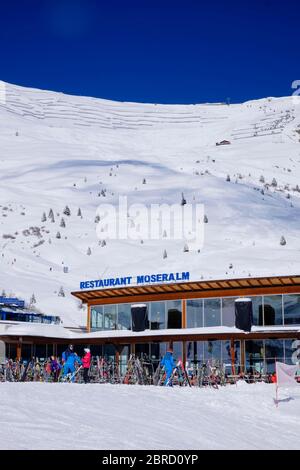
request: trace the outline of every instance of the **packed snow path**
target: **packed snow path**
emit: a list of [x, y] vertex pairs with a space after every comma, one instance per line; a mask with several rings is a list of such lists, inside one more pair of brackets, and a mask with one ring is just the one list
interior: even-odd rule
[[218, 390], [193, 388], [167, 388], [150, 386], [54, 384], [26, 383], [22, 384], [2, 383], [0, 387], [0, 449], [144, 449], [148, 450], [205, 449], [300, 449], [300, 388], [281, 391], [278, 409], [274, 403], [275, 385], [260, 384], [250, 385], [244, 383], [225, 387]]

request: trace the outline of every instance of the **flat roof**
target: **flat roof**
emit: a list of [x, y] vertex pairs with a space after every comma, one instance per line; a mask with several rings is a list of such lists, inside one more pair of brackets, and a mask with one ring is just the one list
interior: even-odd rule
[[72, 292], [72, 295], [80, 299], [83, 303], [94, 304], [98, 303], [103, 304], [127, 302], [142, 300], [145, 301], [168, 299], [177, 299], [228, 296], [274, 294], [300, 292], [300, 275], [292, 275], [290, 276], [252, 277], [233, 279], [193, 281], [186, 282], [172, 283], [141, 285], [119, 288], [114, 288], [90, 290], [84, 290]]
[[214, 340], [243, 339], [247, 340], [269, 338], [269, 339], [290, 338], [300, 338], [300, 327], [291, 325], [287, 326], [271, 326], [267, 327], [259, 326], [253, 326], [251, 332], [245, 332], [234, 327], [223, 326], [174, 329], [151, 330], [147, 330], [140, 332], [134, 332], [130, 330], [116, 330], [75, 333], [61, 326], [51, 325], [18, 324], [18, 325], [7, 326], [4, 331], [0, 332], [0, 338], [8, 341], [12, 339], [17, 340], [21, 337], [24, 342], [28, 341], [38, 343], [52, 342], [66, 344], [71, 342], [75, 344], [95, 345], [100, 344], [131, 344], [179, 341], [193, 341]]

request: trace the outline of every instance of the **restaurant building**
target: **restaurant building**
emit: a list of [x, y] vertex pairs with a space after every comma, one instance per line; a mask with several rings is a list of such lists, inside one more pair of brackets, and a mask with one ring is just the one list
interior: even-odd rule
[[[18, 333], [18, 327], [8, 328], [0, 334], [0, 338], [18, 355], [24, 357], [24, 350], [31, 350], [31, 354], [37, 355], [37, 351], [46, 355], [52, 353], [60, 355], [64, 347], [71, 342], [79, 349], [87, 345], [91, 346], [92, 354], [106, 357], [117, 360], [121, 365], [126, 363], [130, 354], [145, 355], [156, 365], [169, 346], [173, 347], [175, 357], [180, 358], [188, 365], [210, 361], [218, 361], [226, 365], [230, 371], [237, 373], [251, 369], [263, 373], [273, 372], [275, 359], [290, 364], [300, 361], [300, 275], [197, 281], [189, 281], [187, 273], [177, 274], [175, 283], [168, 277], [165, 282], [151, 282], [151, 276], [143, 283], [133, 285], [127, 280], [125, 285], [110, 283], [110, 287], [88, 288], [89, 283], [81, 283], [81, 290], [71, 293], [87, 305], [87, 321], [85, 330], [79, 332], [67, 330], [57, 325], [43, 325], [44, 333], [40, 335], [39, 330]], [[251, 332], [236, 328], [236, 299], [249, 298], [252, 304]], [[133, 323], [133, 310], [137, 305], [146, 312], [144, 326], [136, 332]]]

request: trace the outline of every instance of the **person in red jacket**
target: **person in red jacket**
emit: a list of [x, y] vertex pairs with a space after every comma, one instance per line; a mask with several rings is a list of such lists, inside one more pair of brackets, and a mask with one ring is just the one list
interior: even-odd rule
[[84, 351], [85, 354], [82, 359], [83, 373], [84, 384], [89, 383], [90, 379], [89, 375], [89, 371], [91, 364], [91, 353], [89, 348], [85, 348]]

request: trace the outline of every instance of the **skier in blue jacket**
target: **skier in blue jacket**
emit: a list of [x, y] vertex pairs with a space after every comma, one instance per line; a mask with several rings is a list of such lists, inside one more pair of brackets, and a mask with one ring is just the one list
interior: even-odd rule
[[[66, 351], [64, 351], [62, 355], [63, 365], [64, 363], [63, 370], [63, 377], [65, 377], [69, 373], [73, 375], [76, 369], [75, 364], [77, 363], [81, 366], [82, 362], [78, 355], [74, 352], [74, 348], [73, 345], [69, 345]], [[75, 378], [76, 377], [72, 377], [72, 381], [74, 382]]]
[[164, 369], [166, 373], [166, 378], [164, 384], [165, 386], [169, 385], [169, 380], [172, 374], [174, 367], [173, 351], [170, 347], [167, 351], [160, 364]]

